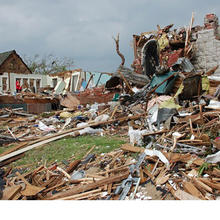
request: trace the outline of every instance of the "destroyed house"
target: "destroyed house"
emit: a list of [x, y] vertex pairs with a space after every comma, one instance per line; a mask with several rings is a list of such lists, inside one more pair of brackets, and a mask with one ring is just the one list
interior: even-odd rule
[[[218, 21], [218, 17], [214, 14], [207, 14], [204, 19], [204, 26], [197, 26], [193, 27], [194, 17], [193, 15], [191, 21], [189, 28], [175, 28], [172, 30], [174, 24], [168, 25], [162, 29], [158, 24], [157, 27], [157, 31], [144, 32], [139, 35], [133, 35], [134, 60], [131, 66], [134, 68], [134, 72], [137, 73], [147, 75], [150, 77], [157, 71], [156, 67], [163, 66], [170, 68], [177, 64], [178, 59], [182, 57], [188, 58], [193, 65], [196, 71], [202, 71], [206, 72], [215, 66], [220, 65], [220, 29]], [[214, 74], [216, 76], [220, 76], [220, 68], [218, 67], [217, 68]]]
[[70, 70], [62, 72], [49, 74], [50, 78], [50, 84], [52, 84], [55, 92], [55, 94], [60, 94], [60, 93], [69, 91], [72, 92], [78, 92], [83, 91], [88, 88], [96, 87], [100, 85], [102, 85], [109, 79], [111, 74], [110, 73], [94, 72], [83, 71], [82, 69], [73, 69], [75, 70]]

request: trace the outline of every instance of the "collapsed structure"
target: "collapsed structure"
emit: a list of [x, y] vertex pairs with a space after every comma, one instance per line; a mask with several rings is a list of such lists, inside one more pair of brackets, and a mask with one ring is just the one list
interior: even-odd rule
[[[219, 64], [220, 60], [218, 55], [220, 47], [218, 19], [214, 14], [207, 14], [203, 27], [193, 27], [193, 15], [189, 27], [171, 30], [174, 25], [169, 25], [163, 28], [157, 27], [157, 31], [147, 32], [137, 35], [133, 35], [134, 49], [134, 61], [131, 69], [124, 67], [124, 57], [119, 50], [119, 36], [116, 40], [116, 51], [123, 61], [115, 74], [99, 73], [95, 86], [88, 89], [90, 83], [94, 75], [79, 70], [57, 73], [56, 77], [60, 78], [51, 94], [59, 100], [61, 105], [68, 108], [53, 112], [53, 116], [45, 117], [41, 115], [37, 116], [23, 112], [22, 109], [4, 109], [0, 110], [1, 124], [9, 126], [1, 130], [0, 140], [3, 146], [9, 143], [22, 142], [11, 149], [7, 150], [0, 155], [0, 184], [3, 199], [39, 199], [43, 200], [64, 199], [104, 199], [108, 200], [141, 199], [150, 199], [148, 190], [149, 185], [162, 193], [159, 199], [165, 199], [169, 194], [173, 199], [186, 200], [208, 200], [219, 199], [220, 181], [220, 172], [219, 168], [220, 156], [220, 114], [220, 73]], [[92, 153], [93, 148], [80, 160], [71, 158], [64, 165], [55, 163], [48, 166], [44, 164], [27, 173], [22, 174], [16, 171], [10, 166], [12, 162], [24, 156], [27, 151], [59, 139], [69, 136], [73, 138], [77, 136], [91, 134], [122, 134], [128, 136], [128, 142], [115, 151], [99, 155]], [[98, 87], [102, 74], [107, 74], [105, 86]], [[138, 157], [134, 158], [132, 153], [138, 153]], [[41, 88], [45, 92], [48, 88]]]

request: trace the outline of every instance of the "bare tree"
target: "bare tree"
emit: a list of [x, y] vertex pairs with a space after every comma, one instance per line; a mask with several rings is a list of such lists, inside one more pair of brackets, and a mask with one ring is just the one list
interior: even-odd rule
[[23, 57], [24, 61], [30, 69], [34, 74], [49, 74], [53, 73], [60, 72], [72, 69], [73, 67], [74, 62], [72, 58], [68, 57], [64, 57], [60, 58], [53, 55], [54, 54], [49, 54], [43, 57], [39, 57], [41, 56], [37, 54], [32, 57], [29, 57], [25, 55]]
[[116, 50], [117, 54], [121, 57], [122, 61], [120, 65], [120, 66], [124, 66], [125, 60], [124, 56], [119, 50], [119, 32], [116, 38], [113, 37], [114, 40], [116, 44]]

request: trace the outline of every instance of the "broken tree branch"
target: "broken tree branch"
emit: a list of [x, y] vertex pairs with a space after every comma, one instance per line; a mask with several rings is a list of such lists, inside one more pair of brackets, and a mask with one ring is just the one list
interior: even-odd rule
[[125, 60], [124, 56], [119, 50], [119, 35], [118, 33], [117, 38], [115, 38], [113, 37], [114, 40], [116, 44], [116, 50], [117, 54], [121, 57], [122, 61], [120, 65], [121, 66], [123, 66], [125, 62]]

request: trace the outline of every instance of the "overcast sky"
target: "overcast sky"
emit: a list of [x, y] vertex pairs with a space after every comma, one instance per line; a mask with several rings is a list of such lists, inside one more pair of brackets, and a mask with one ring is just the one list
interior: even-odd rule
[[51, 53], [59, 57], [70, 57], [74, 59], [76, 68], [80, 67], [85, 70], [96, 71], [115, 71], [121, 61], [115, 51], [115, 45], [112, 37], [120, 33], [120, 50], [125, 56], [126, 61], [125, 65], [129, 67], [133, 60], [133, 51], [131, 45], [132, 35], [147, 31], [156, 30], [157, 23], [162, 27], [172, 23], [177, 27], [188, 25], [191, 18], [192, 11], [195, 11], [195, 24], [203, 25], [203, 20], [206, 13], [214, 13], [220, 17], [220, 5], [219, 0], [120, 0], [19, 0], [0, 0], [0, 51], [2, 52], [15, 49], [19, 55], [23, 55], [32, 56], [36, 54], [43, 56]]

